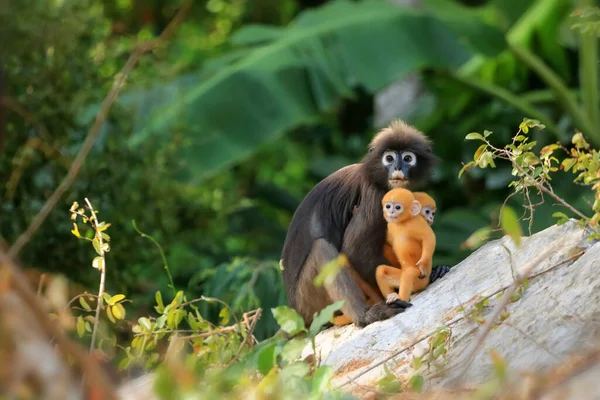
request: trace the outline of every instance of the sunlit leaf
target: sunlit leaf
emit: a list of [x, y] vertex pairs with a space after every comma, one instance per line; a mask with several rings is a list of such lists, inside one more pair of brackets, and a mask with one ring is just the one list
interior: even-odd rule
[[122, 320], [124, 319], [126, 314], [125, 309], [123, 305], [119, 303], [111, 307], [112, 309], [113, 314], [117, 319]]
[[83, 336], [85, 333], [85, 322], [81, 315], [77, 317], [76, 327], [77, 333], [79, 337], [83, 337]]
[[93, 268], [97, 269], [101, 272], [104, 268], [104, 258], [100, 256], [98, 256], [94, 258], [92, 264]]
[[290, 335], [294, 335], [304, 330], [305, 330], [304, 320], [295, 310], [287, 306], [283, 305], [271, 309], [273, 315], [281, 329]]
[[326, 365], [322, 365], [315, 371], [313, 375], [312, 386], [312, 394], [319, 394], [324, 392], [330, 384], [331, 378], [333, 377], [334, 371], [330, 366]]
[[221, 318], [220, 324], [223, 325], [229, 324], [228, 323], [230, 319], [229, 309], [227, 307], [223, 307], [219, 313], [219, 317]]
[[329, 305], [322, 309], [320, 312], [316, 313], [310, 326], [309, 333], [312, 336], [316, 335], [325, 324], [332, 321], [335, 311], [340, 310], [344, 303], [344, 301], [340, 300]]
[[79, 297], [79, 302], [82, 307], [83, 308], [87, 311], [91, 311], [91, 307], [89, 305], [85, 300], [83, 296], [81, 297]]
[[413, 375], [410, 379], [408, 383], [409, 388], [414, 392], [420, 393], [421, 392], [424, 385], [424, 377], [421, 375]]
[[113, 305], [124, 299], [125, 299], [126, 296], [122, 294], [117, 294], [113, 296], [112, 296], [108, 302], [109, 305]]
[[517, 215], [513, 209], [509, 206], [505, 206], [502, 210], [500, 223], [502, 228], [505, 233], [511, 237], [517, 246], [519, 246], [521, 241], [522, 231]]
[[507, 371], [507, 366], [505, 361], [502, 357], [496, 350], [490, 348], [489, 353], [489, 354], [493, 364], [495, 373], [498, 378], [503, 379], [506, 377]]
[[94, 237], [92, 241], [92, 244], [94, 248], [97, 253], [97, 254], [101, 256], [103, 254], [101, 248], [99, 240], [97, 237]]
[[81, 236], [76, 223], [73, 223], [73, 230], [71, 230], [71, 233], [78, 238], [82, 237]]
[[344, 254], [340, 254], [340, 255], [323, 266], [320, 271], [317, 275], [313, 280], [313, 284], [317, 287], [321, 287], [325, 284], [331, 283], [335, 277], [344, 266], [348, 265], [348, 259]]
[[143, 329], [148, 332], [152, 330], [151, 323], [149, 319], [145, 317], [142, 317], [138, 319], [138, 322]]
[[485, 138], [481, 134], [476, 132], [473, 132], [466, 135], [465, 140], [482, 140]]
[[306, 346], [306, 340], [299, 338], [294, 338], [287, 342], [283, 348], [281, 354], [282, 359], [288, 363], [293, 361], [299, 357]]

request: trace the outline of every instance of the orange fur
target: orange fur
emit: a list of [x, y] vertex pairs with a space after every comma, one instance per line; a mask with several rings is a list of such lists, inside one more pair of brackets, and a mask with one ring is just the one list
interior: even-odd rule
[[[379, 288], [384, 297], [390, 302], [398, 298], [404, 301], [408, 301], [411, 294], [428, 286], [429, 279], [425, 279], [431, 274], [433, 251], [434, 253], [436, 241], [435, 235], [425, 218], [421, 218], [421, 205], [409, 190], [401, 188], [396, 188], [388, 192], [382, 200], [384, 217], [388, 220], [387, 230], [387, 240], [400, 264], [401, 269], [386, 265], [377, 266], [376, 277]], [[394, 293], [394, 287], [399, 287], [399, 294]]]

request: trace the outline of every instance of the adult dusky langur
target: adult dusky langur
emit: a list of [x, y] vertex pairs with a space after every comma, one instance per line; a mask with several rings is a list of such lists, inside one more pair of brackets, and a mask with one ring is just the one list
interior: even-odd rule
[[[390, 264], [382, 255], [386, 236], [386, 222], [382, 215], [381, 201], [386, 192], [393, 188], [402, 187], [412, 190], [427, 181], [437, 160], [431, 149], [431, 142], [419, 131], [400, 120], [394, 120], [389, 126], [381, 130], [371, 141], [368, 153], [360, 163], [349, 165], [333, 173], [321, 181], [308, 193], [295, 212], [287, 232], [281, 258], [282, 273], [289, 303], [304, 319], [307, 324], [311, 322], [315, 312], [336, 301], [345, 300], [341, 311], [360, 327], [391, 317], [410, 307], [410, 303], [399, 301], [389, 304], [382, 301], [372, 306], [368, 305], [364, 296], [348, 270], [343, 267], [331, 282], [321, 287], [314, 287], [313, 280], [324, 265], [342, 253], [346, 255], [352, 267], [370, 286], [377, 287], [375, 270], [379, 264]], [[441, 267], [433, 271], [429, 279], [434, 280], [446, 274], [448, 267]]]

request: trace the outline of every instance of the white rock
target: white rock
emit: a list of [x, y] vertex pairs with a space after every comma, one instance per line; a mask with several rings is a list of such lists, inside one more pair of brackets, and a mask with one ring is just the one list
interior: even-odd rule
[[[347, 383], [345, 390], [360, 393], [363, 387], [373, 386], [384, 374], [383, 364], [402, 381], [408, 380], [415, 372], [412, 367], [413, 353], [428, 353], [428, 339], [435, 330], [445, 326], [451, 330], [446, 359], [441, 357], [443, 368], [453, 372], [460, 370], [461, 361], [481, 326], [468, 316], [474, 305], [484, 297], [490, 297], [489, 304], [480, 311], [479, 316], [486, 317], [500, 300], [498, 294], [508, 288], [521, 273], [532, 277], [520, 298], [506, 307], [508, 318], [488, 334], [460, 381], [475, 385], [489, 380], [494, 374], [489, 350], [494, 349], [504, 358], [510, 374], [515, 375], [520, 372], [540, 372], [560, 364], [567, 356], [594, 346], [600, 329], [600, 243], [593, 244], [587, 241], [587, 232], [581, 229], [573, 220], [562, 226], [553, 226], [530, 237], [523, 237], [519, 249], [508, 236], [486, 244], [456, 266], [443, 278], [412, 298], [413, 307], [392, 319], [372, 324], [362, 329], [353, 326], [335, 327], [320, 333], [315, 340], [322, 364], [331, 365], [335, 371], [333, 386]], [[423, 365], [418, 374], [425, 376], [426, 388], [434, 386], [450, 386], [449, 375]], [[302, 356], [310, 354], [312, 349], [308, 345]], [[600, 383], [595, 393], [600, 396]]]

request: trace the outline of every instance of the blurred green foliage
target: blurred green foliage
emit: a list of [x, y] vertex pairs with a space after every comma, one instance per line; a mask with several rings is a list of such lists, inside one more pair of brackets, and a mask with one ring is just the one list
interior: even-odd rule
[[[110, 220], [114, 246], [108, 256], [108, 292], [128, 294], [141, 316], [152, 307], [156, 290], [166, 290], [168, 282], [158, 248], [134, 231], [132, 220], [164, 248], [177, 289], [185, 289], [188, 297], [213, 296], [228, 301], [239, 312], [260, 306], [266, 309], [286, 303], [277, 264], [285, 233], [295, 207], [315, 183], [338, 168], [359, 160], [375, 130], [373, 97], [380, 89], [417, 70], [425, 86], [403, 118], [429, 134], [442, 161], [428, 190], [437, 201], [439, 211], [434, 227], [438, 240], [434, 263], [455, 265], [470, 252], [460, 246], [475, 230], [498, 222], [499, 209], [510, 190], [511, 168], [504, 165], [492, 170], [473, 170], [456, 179], [462, 164], [472, 160], [477, 144], [462, 141], [467, 132], [493, 130], [492, 143], [499, 146], [509, 142], [522, 118], [541, 114], [548, 129], [531, 134], [541, 147], [559, 140], [567, 147], [576, 127], [597, 147], [598, 140], [596, 18], [590, 2], [573, 3], [567, 0], [484, 1], [422, 0], [422, 10], [395, 7], [382, 0], [349, 1], [269, 0], [212, 0], [195, 3], [169, 45], [145, 57], [128, 79], [127, 87], [109, 117], [75, 184], [19, 257], [26, 266], [62, 273], [91, 288], [98, 278], [87, 268], [92, 251], [71, 238], [67, 214], [71, 203], [86, 196], [102, 211], [101, 219]], [[172, 18], [182, 1], [136, 0], [12, 0], [0, 3], [0, 61], [9, 84], [1, 105], [8, 111], [7, 132], [0, 150], [0, 240], [10, 244], [25, 228], [63, 178], [117, 72], [137, 43], [158, 36]], [[577, 208], [585, 208], [584, 187], [573, 186], [572, 177], [559, 173], [553, 180], [554, 190]], [[556, 208], [548, 201], [538, 207], [531, 232], [550, 226]], [[278, 328], [270, 314], [261, 321], [256, 334], [265, 338]], [[524, 54], [542, 62], [542, 70], [519, 58]], [[516, 195], [508, 203], [518, 211], [524, 200]], [[217, 310], [203, 304], [203, 314], [218, 318]], [[587, 11], [570, 15], [578, 6]]]

